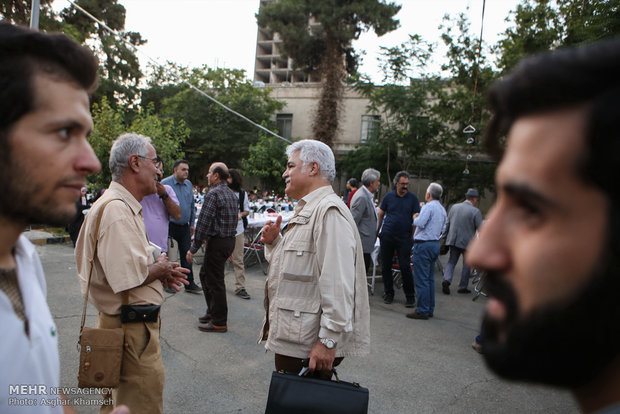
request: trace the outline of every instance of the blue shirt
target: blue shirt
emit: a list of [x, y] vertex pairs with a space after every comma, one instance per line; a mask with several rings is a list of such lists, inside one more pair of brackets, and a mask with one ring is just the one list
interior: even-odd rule
[[408, 191], [403, 197], [398, 196], [395, 190], [385, 195], [380, 205], [380, 209], [385, 212], [384, 221], [381, 227], [381, 234], [388, 235], [398, 239], [410, 239], [413, 220], [413, 215], [420, 211], [419, 201], [416, 195]]
[[420, 214], [413, 222], [416, 227], [414, 236], [414, 240], [439, 240], [440, 236], [445, 229], [447, 215], [445, 209], [438, 200], [431, 200], [422, 207]]
[[174, 220], [171, 216], [170, 222], [180, 225], [185, 225], [189, 224], [192, 228], [194, 225], [196, 209], [194, 204], [193, 187], [192, 183], [186, 179], [183, 183], [179, 183], [175, 177], [172, 175], [160, 181], [161, 183], [172, 187], [178, 199], [181, 210], [181, 216], [179, 220]]

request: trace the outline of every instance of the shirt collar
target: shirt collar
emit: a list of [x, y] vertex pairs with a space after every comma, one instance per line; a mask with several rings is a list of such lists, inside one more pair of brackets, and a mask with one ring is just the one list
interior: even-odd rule
[[132, 211], [135, 216], [141, 213], [142, 207], [136, 198], [123, 186], [117, 182], [113, 181], [110, 184], [109, 189], [118, 194], [118, 197], [128, 205]]
[[318, 202], [329, 194], [333, 192], [331, 185], [325, 185], [311, 192], [305, 196], [300, 200], [295, 208], [295, 215], [303, 215], [310, 216], [314, 207]]

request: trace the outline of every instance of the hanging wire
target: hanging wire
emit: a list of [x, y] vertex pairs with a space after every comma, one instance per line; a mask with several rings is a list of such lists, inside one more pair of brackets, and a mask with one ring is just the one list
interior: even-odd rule
[[137, 47], [126, 40], [124, 38], [120, 33], [112, 29], [73, 1], [71, 0], [66, 0], [77, 10], [85, 14], [86, 16], [100, 25], [137, 53], [139, 53], [147, 59], [154, 65], [188, 86], [193, 90], [220, 106], [231, 113], [256, 127], [273, 136], [288, 143], [292, 142], [259, 124], [251, 120], [245, 116], [235, 111], [203, 91], [193, 85], [186, 80], [178, 78], [176, 74], [166, 70], [166, 68], [154, 59], [137, 49]]
[[[479, 74], [481, 52], [482, 46], [484, 22], [484, 16], [485, 12], [486, 0], [483, 0], [482, 11], [480, 35], [475, 65], [475, 79], [471, 109], [472, 109], [468, 124], [462, 132], [466, 134], [473, 134], [476, 130], [472, 125], [475, 112], [475, 101], [477, 94], [477, 90]], [[471, 149], [475, 141], [473, 137], [469, 137], [467, 140], [467, 147], [466, 164], [463, 172], [464, 176], [469, 174], [469, 162], [472, 158]]]

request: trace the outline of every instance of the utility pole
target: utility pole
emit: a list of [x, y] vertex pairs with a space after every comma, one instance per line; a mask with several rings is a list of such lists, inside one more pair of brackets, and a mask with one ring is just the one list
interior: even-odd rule
[[40, 4], [40, 0], [32, 0], [30, 27], [31, 29], [38, 30], [39, 28], [39, 24]]

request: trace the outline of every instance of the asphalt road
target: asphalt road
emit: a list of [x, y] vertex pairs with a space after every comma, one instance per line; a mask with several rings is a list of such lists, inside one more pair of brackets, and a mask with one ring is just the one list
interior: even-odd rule
[[[441, 276], [436, 273], [436, 304], [435, 317], [427, 321], [407, 320], [402, 290], [397, 290], [394, 303], [386, 306], [381, 299], [382, 283], [378, 283], [376, 295], [370, 297], [371, 313], [371, 353], [368, 357], [346, 358], [339, 369], [340, 379], [357, 382], [370, 389], [370, 413], [564, 413], [579, 412], [569, 393], [551, 388], [504, 382], [487, 370], [480, 355], [471, 349], [471, 343], [477, 332], [485, 298], [473, 302], [470, 295], [460, 295], [454, 292], [449, 296], [441, 294]], [[264, 276], [256, 265], [246, 271], [246, 287], [253, 299], [244, 300], [233, 295], [233, 270], [227, 270], [229, 318], [227, 333], [204, 333], [197, 330], [197, 317], [204, 314], [205, 302], [203, 296], [181, 292], [174, 295], [167, 294], [162, 310], [161, 344], [166, 376], [164, 396], [165, 413], [264, 413], [274, 356], [257, 343], [262, 318]], [[61, 386], [75, 388], [78, 356], [76, 348], [82, 305], [71, 244], [37, 245], [48, 282], [48, 300], [60, 334]], [[70, 398], [83, 398], [75, 408], [80, 413], [96, 413], [97, 408], [85, 404], [98, 396], [69, 395]], [[95, 326], [96, 310], [89, 305], [87, 326]], [[457, 267], [455, 278], [461, 273]]]

